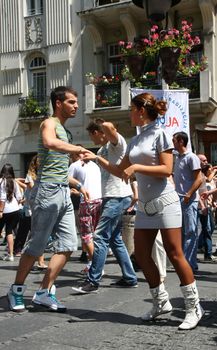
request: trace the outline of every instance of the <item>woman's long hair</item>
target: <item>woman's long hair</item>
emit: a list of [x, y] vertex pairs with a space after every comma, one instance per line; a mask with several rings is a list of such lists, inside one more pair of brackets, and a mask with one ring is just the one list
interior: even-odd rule
[[15, 177], [14, 170], [11, 164], [10, 163], [6, 163], [2, 168], [0, 174], [1, 179], [2, 177], [2, 181], [5, 181], [5, 187], [7, 198], [8, 201], [11, 202], [13, 198], [14, 194], [15, 184]]
[[28, 174], [32, 177], [33, 181], [35, 181], [37, 177], [37, 172], [39, 165], [38, 155], [37, 155], [33, 156], [33, 157], [30, 162], [28, 170]]

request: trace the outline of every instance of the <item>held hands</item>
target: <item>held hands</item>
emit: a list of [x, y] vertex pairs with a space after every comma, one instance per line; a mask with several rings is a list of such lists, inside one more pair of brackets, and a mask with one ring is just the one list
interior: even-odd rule
[[84, 153], [89, 151], [84, 148], [85, 147], [80, 146], [76, 146], [75, 145], [76, 149], [73, 153], [82, 154], [86, 154]]
[[88, 150], [84, 150], [87, 152], [84, 153], [83, 160], [87, 160], [85, 161], [90, 160], [96, 160], [97, 156], [96, 154]]

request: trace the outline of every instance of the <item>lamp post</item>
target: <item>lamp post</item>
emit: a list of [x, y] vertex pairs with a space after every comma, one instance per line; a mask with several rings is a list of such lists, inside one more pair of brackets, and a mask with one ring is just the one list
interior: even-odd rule
[[[138, 7], [143, 8], [146, 10], [146, 14], [147, 18], [151, 20], [153, 22], [160, 22], [166, 19], [166, 27], [167, 29], [168, 21], [168, 12], [170, 8], [178, 4], [181, 0], [132, 0], [133, 3]], [[164, 89], [168, 89], [168, 85], [164, 80], [162, 77], [162, 88]], [[160, 65], [162, 70], [162, 62], [160, 58]]]

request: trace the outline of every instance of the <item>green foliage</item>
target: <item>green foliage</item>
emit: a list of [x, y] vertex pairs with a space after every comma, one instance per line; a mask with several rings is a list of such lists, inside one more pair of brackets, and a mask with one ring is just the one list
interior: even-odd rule
[[48, 104], [42, 105], [30, 94], [27, 98], [20, 101], [19, 117], [22, 118], [28, 118], [40, 116], [47, 116], [49, 113], [49, 106]]

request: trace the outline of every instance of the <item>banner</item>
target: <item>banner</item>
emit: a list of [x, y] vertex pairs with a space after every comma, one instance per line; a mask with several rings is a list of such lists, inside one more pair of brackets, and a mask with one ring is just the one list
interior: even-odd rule
[[181, 131], [188, 133], [189, 141], [188, 146], [190, 146], [190, 138], [189, 115], [189, 92], [185, 90], [149, 90], [137, 88], [132, 88], [131, 91], [132, 98], [139, 94], [147, 92], [155, 96], [156, 99], [161, 100], [167, 100], [167, 110], [166, 115], [157, 117], [156, 123], [161, 127], [169, 134], [173, 136], [174, 133]]

